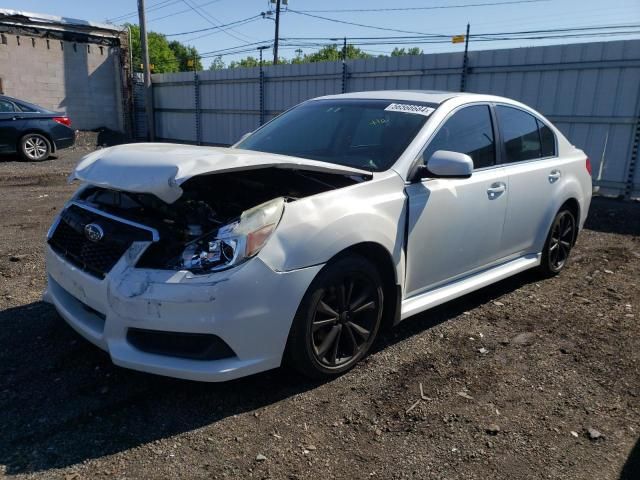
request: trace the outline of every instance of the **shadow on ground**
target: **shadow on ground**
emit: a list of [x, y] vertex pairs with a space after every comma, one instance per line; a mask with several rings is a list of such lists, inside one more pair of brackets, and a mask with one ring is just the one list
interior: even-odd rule
[[640, 478], [640, 437], [631, 451], [620, 474], [620, 480], [636, 480]]
[[585, 228], [596, 231], [637, 236], [640, 235], [640, 201], [623, 201], [616, 199], [601, 197], [593, 197], [585, 227]]
[[[125, 370], [112, 365], [107, 355], [81, 338], [63, 322], [49, 305], [38, 302], [0, 312], [0, 464], [6, 465], [6, 474], [25, 473], [63, 467], [122, 451], [214, 423], [229, 416], [257, 409], [319, 386], [283, 369], [221, 384], [206, 384], [176, 380]], [[530, 274], [523, 274], [467, 296], [454, 303], [442, 306], [402, 324], [390, 332], [386, 332], [378, 343], [379, 350], [455, 317], [465, 310], [473, 308], [519, 287], [535, 278]]]

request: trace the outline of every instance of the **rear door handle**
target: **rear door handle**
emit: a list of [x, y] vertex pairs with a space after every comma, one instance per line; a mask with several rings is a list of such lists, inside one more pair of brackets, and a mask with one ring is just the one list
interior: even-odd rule
[[506, 184], [503, 182], [496, 182], [491, 185], [487, 190], [487, 194], [489, 199], [492, 200], [497, 198], [503, 194], [506, 190]]
[[548, 179], [550, 183], [554, 183], [561, 178], [561, 171], [556, 169], [553, 169], [549, 174]]

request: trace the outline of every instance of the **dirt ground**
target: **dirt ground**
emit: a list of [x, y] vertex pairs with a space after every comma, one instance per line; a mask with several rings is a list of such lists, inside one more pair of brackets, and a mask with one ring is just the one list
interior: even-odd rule
[[595, 198], [586, 230], [581, 234], [569, 266], [559, 277], [544, 281], [527, 272], [411, 319], [383, 336], [375, 352], [353, 371], [330, 383], [310, 383], [281, 369], [226, 384], [199, 384], [128, 371], [111, 365], [108, 355], [77, 336], [40, 297], [44, 287], [43, 238], [52, 219], [74, 187], [66, 184], [66, 176], [88, 147], [62, 152], [59, 158], [39, 164], [20, 163], [11, 158], [0, 158], [0, 475], [13, 478], [81, 479], [106, 478], [251, 478], [262, 479], [345, 478], [513, 479], [528, 478], [581, 479], [640, 479], [640, 204]]

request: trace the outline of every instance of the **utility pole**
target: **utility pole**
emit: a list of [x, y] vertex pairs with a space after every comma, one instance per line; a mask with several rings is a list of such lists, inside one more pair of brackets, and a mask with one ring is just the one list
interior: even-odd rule
[[466, 81], [468, 65], [468, 51], [469, 43], [470, 27], [470, 23], [467, 23], [466, 33], [465, 38], [465, 47], [463, 61], [463, 65], [461, 75], [460, 91], [464, 93], [466, 86]]
[[342, 76], [341, 91], [342, 93], [346, 93], [347, 71], [346, 58], [347, 60], [347, 40], [345, 36], [343, 40], [342, 61]]
[[145, 6], [144, 0], [138, 0], [138, 7], [140, 31], [140, 38], [142, 59], [144, 76], [145, 94], [145, 106], [147, 119], [148, 137], [148, 141], [154, 141], [155, 135], [153, 105], [152, 88], [150, 72], [147, 33], [146, 29]]
[[265, 109], [264, 106], [264, 82], [263, 59], [263, 50], [269, 47], [267, 46], [258, 46], [259, 54], [259, 100], [260, 112], [259, 119], [260, 125], [264, 124]]
[[279, 32], [280, 13], [281, 5], [281, 0], [276, 0], [276, 8], [275, 27], [274, 50], [273, 48], [274, 56], [273, 64], [277, 66], [278, 60], [278, 54]]

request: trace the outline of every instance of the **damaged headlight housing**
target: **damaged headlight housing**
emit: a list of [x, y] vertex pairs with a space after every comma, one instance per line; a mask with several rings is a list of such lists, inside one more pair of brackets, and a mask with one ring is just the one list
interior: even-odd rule
[[181, 267], [196, 273], [201, 273], [225, 269], [239, 264], [254, 256], [260, 251], [276, 228], [281, 218], [284, 208], [284, 198], [280, 197], [264, 203], [243, 212], [238, 220], [221, 227], [217, 231], [193, 241], [187, 244], [181, 256]]

